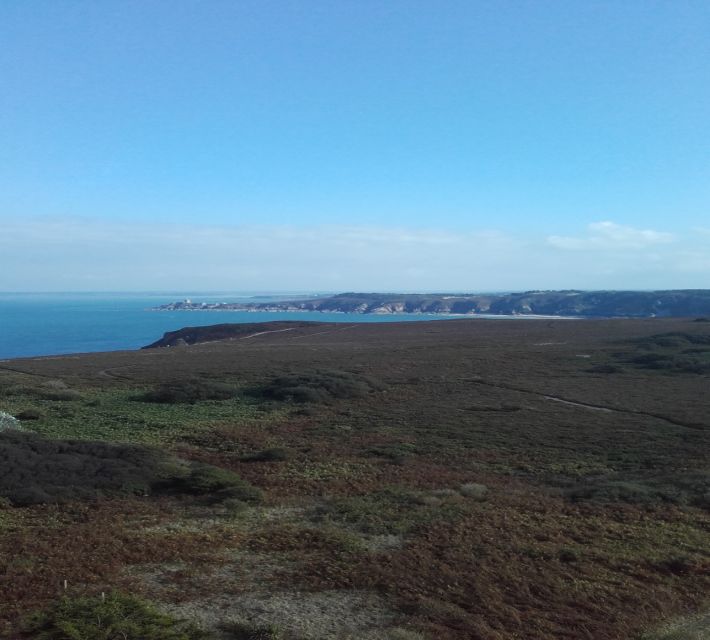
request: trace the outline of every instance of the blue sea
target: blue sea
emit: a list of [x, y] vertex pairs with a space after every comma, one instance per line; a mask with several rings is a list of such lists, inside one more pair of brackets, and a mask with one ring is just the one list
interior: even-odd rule
[[232, 293], [227, 292], [213, 293], [182, 292], [178, 293], [65, 293], [0, 293], [0, 359], [116, 350], [137, 349], [158, 339], [166, 332], [189, 326], [229, 323], [244, 323], [283, 320], [310, 320], [326, 322], [384, 322], [441, 319], [442, 315], [393, 315], [381, 316], [354, 314], [306, 312], [154, 311], [150, 309], [160, 305], [188, 298], [195, 302], [248, 301], [265, 301], [312, 296], [306, 295], [250, 292]]

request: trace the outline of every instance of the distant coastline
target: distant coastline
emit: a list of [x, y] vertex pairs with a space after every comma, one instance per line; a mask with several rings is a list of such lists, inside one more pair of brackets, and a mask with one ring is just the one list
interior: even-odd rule
[[581, 318], [586, 317], [682, 317], [710, 315], [710, 290], [622, 291], [588, 291], [566, 290], [562, 291], [531, 291], [501, 294], [417, 294], [345, 293], [323, 297], [261, 302], [199, 302], [188, 299], [154, 307], [158, 311], [230, 311], [253, 312], [311, 312], [383, 315], [403, 314], [412, 315], [424, 314], [457, 317], [498, 317], [502, 316], [523, 317]]

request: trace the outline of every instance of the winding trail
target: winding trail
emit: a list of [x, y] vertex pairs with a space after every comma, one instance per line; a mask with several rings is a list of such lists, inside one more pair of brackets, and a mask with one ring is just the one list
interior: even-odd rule
[[[259, 332], [245, 336], [240, 337], [235, 339], [244, 340], [256, 337], [262, 335], [283, 332], [296, 330], [294, 326], [289, 328], [281, 329], [277, 330], [265, 331]], [[219, 341], [213, 341], [218, 343]], [[206, 344], [204, 343], [198, 343], [201, 344]]]
[[291, 340], [301, 339], [318, 335], [330, 334], [331, 333], [343, 331], [350, 329], [356, 328], [359, 324], [353, 324], [349, 325], [335, 329], [307, 334], [300, 336], [294, 336]]
[[615, 413], [642, 416], [655, 419], [660, 420], [672, 425], [690, 429], [701, 430], [710, 429], [710, 426], [702, 423], [688, 422], [660, 414], [638, 410], [620, 408], [610, 406], [587, 403], [531, 390], [501, 383], [496, 383], [476, 378], [466, 379], [471, 383], [502, 389], [514, 391], [535, 396], [547, 400], [582, 408], [610, 413]]

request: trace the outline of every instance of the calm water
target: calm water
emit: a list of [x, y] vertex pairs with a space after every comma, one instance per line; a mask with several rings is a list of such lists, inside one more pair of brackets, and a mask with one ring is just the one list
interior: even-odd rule
[[[184, 293], [160, 294], [0, 294], [0, 359], [45, 355], [130, 349], [137, 349], [160, 338], [164, 332], [187, 326], [218, 324], [230, 322], [239, 323], [281, 320], [310, 320], [340, 322], [372, 322], [413, 321], [440, 319], [445, 316], [413, 315], [370, 316], [366, 315], [310, 312], [222, 312], [196, 311], [154, 312], [149, 308], [186, 298], [196, 301], [233, 301], [251, 299], [254, 294], [206, 294]], [[257, 300], [294, 298], [298, 296], [267, 295]]]

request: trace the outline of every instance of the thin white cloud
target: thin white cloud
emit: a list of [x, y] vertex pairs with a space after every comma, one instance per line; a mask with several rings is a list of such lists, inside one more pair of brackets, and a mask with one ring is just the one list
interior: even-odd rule
[[621, 225], [608, 221], [591, 223], [588, 227], [588, 235], [581, 237], [573, 237], [552, 235], [547, 238], [548, 244], [557, 248], [569, 250], [628, 250], [643, 249], [650, 246], [674, 242], [675, 236], [670, 233], [646, 229], [637, 229], [633, 227]]
[[[705, 287], [710, 279], [710, 262], [703, 238], [694, 233], [690, 240], [656, 231], [640, 230], [611, 223], [590, 224], [587, 235], [579, 238], [517, 236], [493, 230], [464, 231], [378, 226], [231, 226], [112, 222], [79, 218], [0, 218], [0, 291], [175, 290], [337, 290], [476, 291], [572, 288], [589, 289]], [[607, 250], [601, 260], [597, 250]]]

